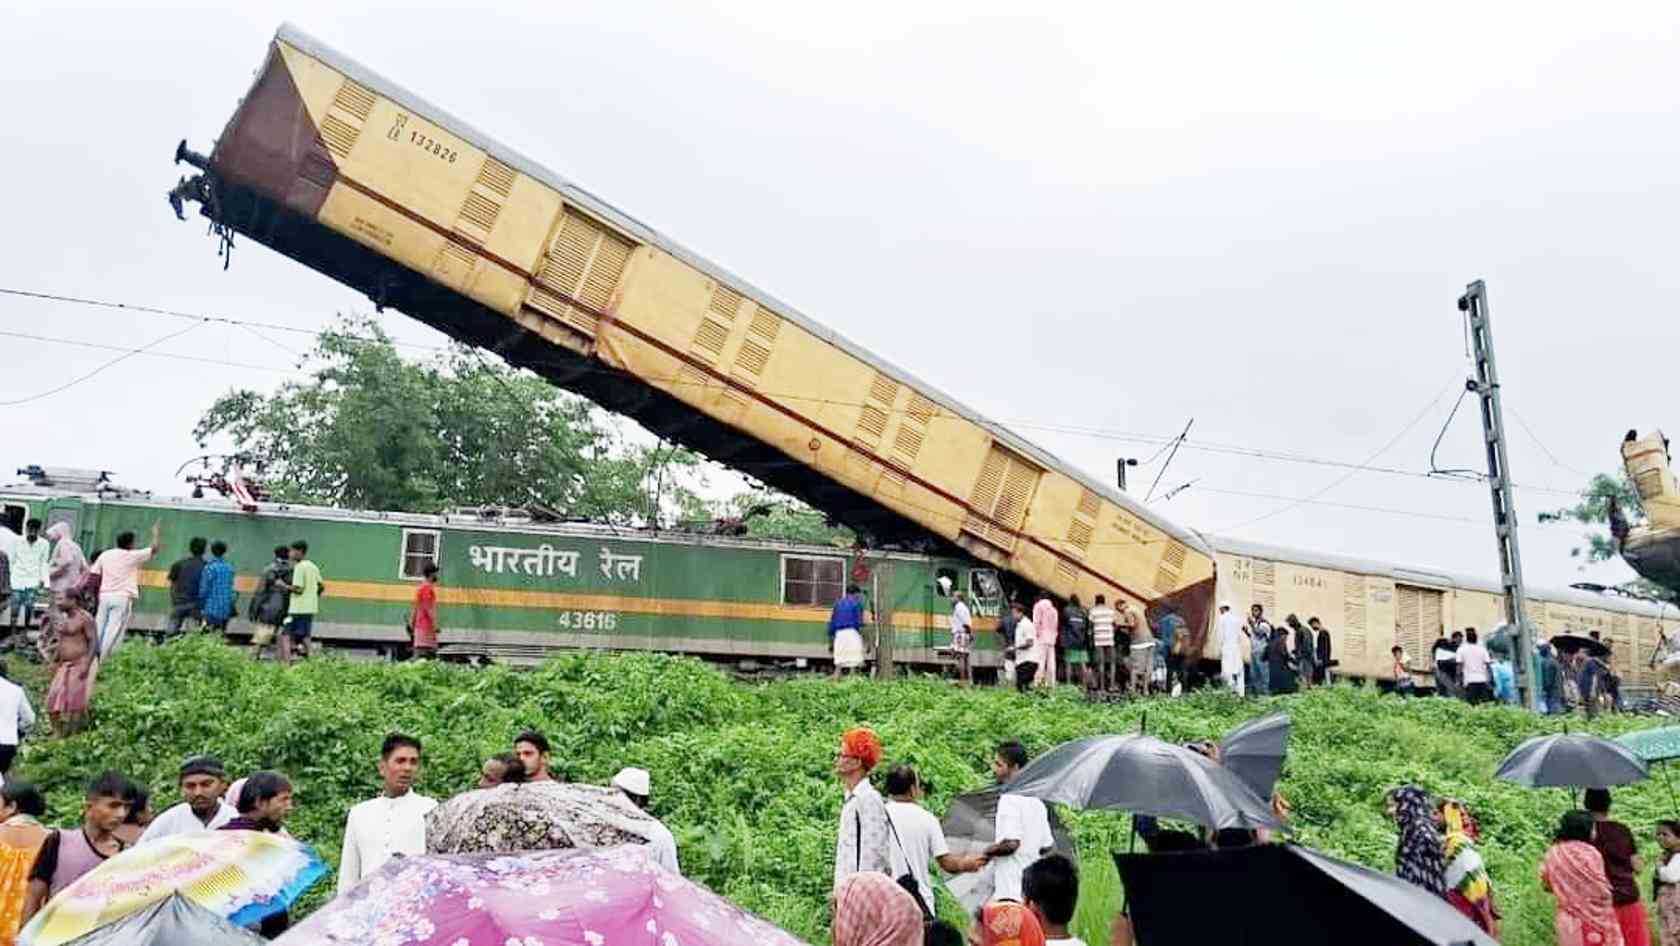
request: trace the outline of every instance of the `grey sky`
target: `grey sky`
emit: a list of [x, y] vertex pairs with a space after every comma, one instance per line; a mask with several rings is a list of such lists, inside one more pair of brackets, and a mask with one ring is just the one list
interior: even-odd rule
[[[155, 11], [12, 7], [0, 12], [0, 77], [8, 94], [0, 147], [9, 200], [0, 285], [308, 327], [369, 304], [350, 291], [255, 244], [241, 244], [225, 274], [200, 221], [176, 223], [163, 201], [178, 138], [207, 151], [284, 18], [420, 93], [928, 380], [1107, 479], [1117, 456], [1156, 452], [1115, 433], [1168, 437], [1195, 416], [1192, 443], [1250, 447], [1360, 464], [1422, 415], [1375, 463], [1419, 471], [1468, 371], [1454, 299], [1471, 278], [1487, 278], [1509, 408], [1523, 545], [1532, 582], [1622, 579], [1621, 565], [1578, 572], [1568, 556], [1578, 530], [1535, 526], [1533, 514], [1566, 501], [1588, 471], [1612, 469], [1626, 428], [1680, 427], [1669, 366], [1680, 271], [1672, 262], [1680, 101], [1680, 8], [1672, 4], [1089, 4], [862, 3], [819, 14], [799, 4], [535, 4], [496, 12], [295, 1]], [[1363, 471], [1304, 505], [1268, 497], [1313, 497], [1348, 471], [1185, 449], [1162, 485], [1197, 484], [1156, 507], [1188, 526], [1263, 541], [1490, 576], [1496, 572], [1485, 487]], [[177, 493], [169, 475], [194, 452], [189, 428], [215, 396], [232, 385], [273, 386], [296, 358], [239, 327], [204, 326], [156, 350], [275, 367], [259, 371], [139, 356], [61, 394], [0, 410], [0, 481], [23, 463], [112, 468], [127, 484]], [[144, 345], [189, 323], [0, 296], [0, 330], [121, 346]], [[1, 336], [0, 403], [38, 394], [96, 366], [113, 353]], [[1442, 446], [1443, 465], [1481, 467], [1477, 414], [1468, 400]], [[394, 312], [386, 320], [401, 339], [436, 343], [437, 335]], [[1133, 471], [1133, 493], [1147, 489], [1154, 466]]]

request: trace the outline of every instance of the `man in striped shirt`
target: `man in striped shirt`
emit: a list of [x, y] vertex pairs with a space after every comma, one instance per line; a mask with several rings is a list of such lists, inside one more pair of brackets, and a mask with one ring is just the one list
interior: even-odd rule
[[1115, 658], [1115, 626], [1117, 611], [1107, 604], [1105, 595], [1099, 593], [1095, 597], [1093, 606], [1088, 613], [1092, 632], [1092, 641], [1094, 649], [1094, 670], [1099, 688], [1106, 691], [1115, 691], [1117, 682], [1117, 666]]

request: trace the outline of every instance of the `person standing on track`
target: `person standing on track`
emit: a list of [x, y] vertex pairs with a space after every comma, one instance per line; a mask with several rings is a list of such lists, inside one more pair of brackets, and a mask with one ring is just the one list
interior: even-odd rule
[[834, 679], [838, 680], [843, 671], [855, 671], [863, 666], [865, 659], [865, 647], [862, 633], [865, 617], [865, 608], [860, 587], [854, 584], [848, 584], [844, 595], [834, 603], [828, 628], [834, 664]]
[[166, 577], [170, 587], [171, 609], [166, 628], [170, 634], [180, 633], [186, 626], [196, 626], [200, 618], [200, 583], [205, 564], [204, 557], [208, 540], [202, 537], [194, 537], [189, 540], [188, 555], [171, 564]]
[[36, 596], [47, 583], [48, 576], [49, 542], [41, 536], [42, 521], [34, 518], [27, 521], [24, 535], [11, 543], [10, 580], [11, 596], [7, 606], [8, 621], [6, 631], [8, 635], [17, 628], [20, 613], [24, 631], [30, 630]]
[[225, 541], [217, 540], [209, 546], [212, 558], [203, 568], [199, 584], [198, 599], [201, 616], [207, 628], [220, 632], [225, 632], [235, 606], [234, 569], [225, 559], [228, 549]]
[[138, 580], [141, 567], [161, 550], [161, 522], [154, 522], [148, 547], [134, 549], [135, 535], [131, 530], [119, 533], [114, 547], [101, 553], [90, 570], [100, 576], [99, 596], [94, 621], [97, 633], [97, 655], [101, 660], [112, 656], [126, 634], [134, 603], [138, 597]]
[[1257, 695], [1264, 696], [1270, 692], [1268, 654], [1270, 640], [1274, 633], [1271, 625], [1265, 620], [1263, 605], [1256, 603], [1251, 606], [1250, 614], [1246, 628], [1252, 642], [1250, 668], [1252, 687]]
[[253, 657], [258, 657], [264, 649], [272, 643], [280, 632], [289, 610], [291, 576], [293, 568], [287, 545], [274, 547], [274, 559], [265, 569], [258, 581], [248, 613], [249, 619], [258, 626], [252, 637]]
[[1058, 612], [1047, 591], [1041, 591], [1033, 607], [1032, 614], [1036, 646], [1036, 658], [1038, 665], [1036, 685], [1041, 688], [1053, 687], [1057, 682], [1056, 648], [1059, 638], [1059, 619]]
[[1477, 631], [1473, 628], [1466, 628], [1464, 642], [1456, 652], [1464, 686], [1464, 699], [1473, 705], [1491, 701], [1493, 697], [1491, 682], [1491, 656], [1484, 646], [1479, 643]]
[[1089, 693], [1095, 693], [1096, 687], [1090, 665], [1090, 626], [1089, 613], [1082, 605], [1077, 595], [1071, 595], [1060, 616], [1059, 637], [1067, 667], [1068, 683], [1082, 686]]
[[1026, 614], [1024, 605], [1020, 601], [1011, 602], [1011, 623], [1014, 631], [1012, 652], [1014, 660], [1014, 670], [1015, 684], [1018, 692], [1026, 693], [1033, 684], [1040, 669], [1037, 659], [1038, 649], [1035, 624]]
[[291, 595], [289, 604], [290, 622], [280, 638], [281, 662], [287, 664], [291, 662], [294, 650], [300, 650], [307, 656], [314, 620], [319, 608], [319, 597], [325, 591], [319, 567], [308, 557], [308, 543], [299, 539], [290, 546], [290, 557], [293, 564], [289, 589]]
[[415, 655], [422, 658], [431, 659], [437, 657], [438, 645], [437, 590], [439, 579], [439, 568], [435, 562], [429, 562], [422, 568], [422, 582], [416, 591], [410, 622], [412, 633], [412, 645]]
[[1242, 621], [1232, 610], [1229, 602], [1221, 602], [1218, 607], [1218, 616], [1216, 627], [1221, 656], [1221, 676], [1227, 688], [1240, 697], [1245, 695], [1245, 674], [1244, 643], [1247, 638]]
[[960, 588], [956, 588], [948, 577], [942, 575], [939, 580], [940, 585], [952, 598], [952, 612], [950, 620], [952, 654], [956, 662], [959, 686], [972, 686], [971, 654], [974, 643], [973, 621], [971, 611]]
[[1106, 596], [1099, 592], [1095, 597], [1093, 606], [1088, 613], [1093, 645], [1093, 670], [1096, 688], [1111, 692], [1115, 689], [1118, 675], [1118, 666], [1116, 662], [1116, 623], [1120, 612], [1106, 604]]

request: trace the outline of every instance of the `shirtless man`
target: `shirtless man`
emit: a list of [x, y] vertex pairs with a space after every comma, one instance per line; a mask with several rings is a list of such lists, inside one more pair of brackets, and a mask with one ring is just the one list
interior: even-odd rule
[[57, 592], [54, 597], [54, 606], [47, 631], [42, 637], [42, 647], [54, 668], [46, 702], [52, 731], [56, 736], [65, 736], [80, 730], [86, 723], [97, 674], [96, 630], [93, 617], [68, 592]]

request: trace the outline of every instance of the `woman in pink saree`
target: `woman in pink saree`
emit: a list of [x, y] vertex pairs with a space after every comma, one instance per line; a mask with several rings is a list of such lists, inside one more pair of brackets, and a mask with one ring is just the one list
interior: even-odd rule
[[1595, 828], [1592, 816], [1584, 811], [1573, 811], [1564, 815], [1554, 843], [1548, 851], [1540, 868], [1541, 884], [1556, 900], [1555, 928], [1558, 946], [1622, 946], [1623, 940], [1612, 904], [1611, 890], [1601, 853], [1591, 844]]

